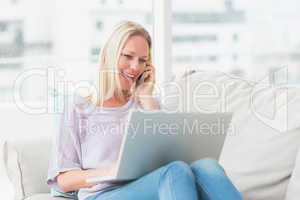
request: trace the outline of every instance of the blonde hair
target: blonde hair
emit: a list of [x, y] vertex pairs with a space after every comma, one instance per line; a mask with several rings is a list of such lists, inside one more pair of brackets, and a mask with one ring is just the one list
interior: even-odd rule
[[[117, 68], [118, 63], [121, 52], [125, 44], [130, 37], [138, 35], [144, 37], [148, 43], [149, 49], [149, 53], [147, 62], [150, 63], [152, 62], [151, 49], [152, 44], [150, 36], [146, 29], [137, 23], [129, 21], [123, 21], [116, 26], [111, 33], [102, 49], [100, 54], [99, 67], [98, 94], [93, 94], [86, 97], [88, 100], [93, 102], [100, 106], [103, 106], [103, 101], [115, 95], [119, 98], [124, 98], [123, 95], [119, 78]], [[138, 85], [134, 84], [131, 90], [135, 90]], [[134, 91], [130, 91], [131, 93]]]

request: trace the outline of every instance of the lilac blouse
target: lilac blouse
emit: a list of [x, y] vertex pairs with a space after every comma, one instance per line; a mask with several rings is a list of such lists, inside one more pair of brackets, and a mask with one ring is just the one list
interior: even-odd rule
[[89, 196], [113, 187], [119, 186], [106, 183], [98, 184], [90, 188], [83, 188], [78, 191], [63, 193], [59, 188], [57, 184], [57, 176], [59, 173], [75, 169], [82, 169], [84, 170], [111, 166], [117, 161], [123, 135], [125, 131], [125, 124], [127, 123], [130, 110], [138, 108], [138, 104], [131, 100], [121, 107], [107, 108], [100, 108], [87, 102], [84, 98], [77, 96], [73, 102], [69, 102], [64, 108], [64, 111], [60, 123], [60, 129], [53, 142], [52, 155], [50, 160], [47, 180], [47, 184], [50, 186], [52, 195], [55, 196], [78, 197], [79, 200], [85, 199]]

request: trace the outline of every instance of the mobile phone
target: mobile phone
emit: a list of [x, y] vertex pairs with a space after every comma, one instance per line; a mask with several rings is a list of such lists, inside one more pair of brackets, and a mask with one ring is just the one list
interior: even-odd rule
[[[144, 81], [145, 83], [145, 77], [146, 79], [145, 74], [145, 70], [140, 76], [137, 81], [137, 85], [141, 85]], [[147, 66], [151, 64], [147, 62], [146, 65]]]
[[139, 77], [137, 81], [137, 85], [141, 85], [145, 80], [145, 72], [143, 72]]

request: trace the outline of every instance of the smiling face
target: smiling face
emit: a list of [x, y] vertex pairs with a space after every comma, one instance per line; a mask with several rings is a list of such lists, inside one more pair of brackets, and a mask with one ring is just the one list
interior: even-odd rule
[[146, 66], [147, 61], [149, 58], [149, 46], [146, 40], [143, 36], [137, 35], [133, 36], [131, 36], [126, 42], [122, 50], [119, 58], [118, 65], [119, 77], [122, 89], [123, 90], [130, 90], [130, 89], [132, 85], [144, 71]]

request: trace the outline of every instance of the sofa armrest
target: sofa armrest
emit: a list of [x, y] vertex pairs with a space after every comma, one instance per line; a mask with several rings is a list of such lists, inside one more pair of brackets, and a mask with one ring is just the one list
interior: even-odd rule
[[27, 140], [23, 140], [5, 141], [3, 148], [4, 158], [4, 163], [8, 177], [13, 185], [15, 193], [15, 200], [22, 200], [33, 195], [40, 193], [49, 193], [50, 191], [46, 183], [47, 172], [50, 153], [51, 143], [51, 138], [39, 138], [41, 139]]

